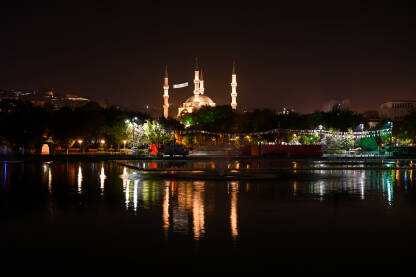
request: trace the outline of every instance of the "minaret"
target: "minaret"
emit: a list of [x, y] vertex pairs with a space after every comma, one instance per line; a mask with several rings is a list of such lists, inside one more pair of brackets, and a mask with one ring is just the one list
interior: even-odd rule
[[237, 94], [236, 90], [237, 84], [235, 68], [235, 62], [233, 62], [232, 79], [231, 87], [232, 87], [231, 97], [232, 99], [231, 105], [232, 109], [236, 110], [237, 104], [236, 100]]
[[167, 119], [168, 117], [168, 113], [169, 105], [168, 101], [169, 97], [168, 91], [169, 87], [168, 82], [168, 75], [167, 66], [166, 64], [165, 70], [164, 85], [163, 87], [164, 93], [163, 97], [164, 101], [163, 110], [164, 108], [164, 118]]
[[197, 56], [196, 58], [195, 67], [194, 88], [194, 102], [196, 106], [199, 106], [199, 97], [200, 91], [199, 82], [200, 84], [199, 77], [198, 60]]
[[203, 72], [201, 67], [200, 73], [200, 77], [199, 75], [200, 79], [199, 86], [199, 91], [200, 95], [203, 95], [204, 93], [204, 87]]

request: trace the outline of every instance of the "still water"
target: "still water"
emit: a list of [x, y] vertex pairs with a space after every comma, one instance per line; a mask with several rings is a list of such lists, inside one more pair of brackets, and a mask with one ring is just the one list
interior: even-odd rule
[[[85, 267], [93, 271], [99, 269], [140, 270], [130, 266], [140, 261], [155, 262], [185, 262], [191, 257], [200, 263], [221, 256], [220, 262], [247, 259], [277, 263], [325, 267], [329, 264], [373, 264], [380, 266], [391, 263], [407, 264], [407, 251], [415, 251], [416, 211], [416, 169], [411, 166], [404, 169], [329, 169], [321, 168], [301, 171], [290, 163], [286, 168], [292, 167], [291, 175], [284, 175], [274, 180], [240, 180], [168, 179], [155, 175], [143, 174], [120, 164], [111, 161], [99, 162], [2, 163], [0, 170], [0, 220], [2, 228], [0, 232], [1, 256], [3, 265], [24, 269], [51, 269]], [[144, 168], [155, 167], [151, 162], [139, 162]], [[189, 161], [187, 167], [199, 167]]]

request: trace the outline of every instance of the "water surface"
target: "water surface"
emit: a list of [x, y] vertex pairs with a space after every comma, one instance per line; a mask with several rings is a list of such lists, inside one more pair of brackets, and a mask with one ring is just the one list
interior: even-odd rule
[[[240, 180], [168, 179], [142, 173], [113, 162], [52, 162], [48, 163], [2, 163], [0, 173], [1, 187], [0, 194], [1, 206], [0, 217], [1, 223], [0, 240], [3, 264], [23, 269], [87, 268], [92, 271], [108, 269], [141, 271], [137, 268], [122, 267], [129, 264], [163, 262], [185, 263], [191, 261], [205, 264], [248, 261], [256, 264], [264, 262], [308, 268], [318, 265], [324, 269], [335, 265], [375, 265], [381, 268], [386, 263], [406, 265], [410, 262], [407, 252], [415, 250], [416, 210], [415, 171], [411, 165], [403, 169], [392, 168], [382, 169], [335, 169], [325, 164], [314, 169], [299, 170], [300, 165], [286, 164], [285, 169], [290, 168], [291, 174], [272, 180]], [[198, 163], [186, 162], [185, 168], [213, 167], [211, 162]], [[139, 161], [146, 168], [164, 168], [166, 164]], [[263, 164], [260, 168], [278, 169], [280, 165]], [[234, 162], [227, 167], [235, 169], [238, 164]], [[248, 168], [243, 162], [238, 167]]]

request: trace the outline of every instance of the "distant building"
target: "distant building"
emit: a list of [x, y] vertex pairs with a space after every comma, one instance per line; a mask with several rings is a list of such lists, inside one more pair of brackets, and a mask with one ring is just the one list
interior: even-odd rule
[[32, 104], [37, 106], [44, 107], [48, 106], [53, 108], [53, 109], [57, 110], [63, 107], [68, 107], [72, 109], [83, 106], [84, 105], [91, 101], [90, 99], [70, 94], [67, 94], [63, 97], [56, 96], [53, 91], [40, 92], [37, 90], [30, 90], [26, 91], [22, 90], [13, 90], [0, 90], [0, 99], [5, 99], [25, 101], [31, 102]]
[[345, 99], [340, 101], [338, 100], [331, 100], [327, 102], [322, 105], [321, 109], [323, 112], [338, 111], [350, 110], [351, 108], [351, 104], [349, 99]]
[[407, 115], [412, 112], [416, 110], [416, 101], [390, 101], [392, 102], [387, 102], [380, 105], [379, 111], [379, 115], [381, 119], [386, 120], [386, 119], [395, 121], [400, 120], [401, 120]]
[[363, 116], [367, 119], [368, 125], [371, 128], [375, 128], [380, 122], [381, 124], [381, 120], [379, 116], [379, 112], [376, 110], [370, 110], [363, 113]]
[[290, 113], [294, 113], [295, 111], [295, 110], [291, 108], [283, 107], [279, 113], [278, 111], [278, 114], [283, 115], [289, 115]]
[[[194, 88], [193, 95], [188, 98], [178, 109], [177, 117], [187, 113], [191, 113], [205, 106], [212, 107], [216, 106], [215, 102], [209, 97], [205, 94], [204, 81], [202, 71], [199, 67], [196, 59], [194, 74]], [[165, 73], [163, 89], [164, 92], [163, 97], [164, 102], [163, 107], [163, 114], [165, 118], [168, 118], [169, 112], [169, 88], [167, 66], [165, 69]], [[231, 102], [230, 104], [233, 110], [236, 110], [237, 106], [237, 100], [236, 102], [237, 94], [237, 77], [235, 69], [235, 64], [233, 63], [232, 75], [231, 82]]]

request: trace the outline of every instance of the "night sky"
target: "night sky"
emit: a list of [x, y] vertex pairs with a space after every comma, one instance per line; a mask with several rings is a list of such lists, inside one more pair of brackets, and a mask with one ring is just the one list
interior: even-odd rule
[[273, 4], [261, 1], [216, 3], [209, 1], [197, 1], [185, 4], [170, 0], [167, 4], [155, 1], [128, 3], [78, 3], [70, 1], [42, 4], [37, 1], [3, 5], [0, 10], [0, 89], [51, 89], [60, 94], [71, 93], [131, 109], [143, 109], [147, 104], [161, 110], [164, 66], [168, 64], [170, 87], [175, 83], [190, 82], [190, 87], [176, 90], [170, 89], [170, 103], [176, 106], [192, 95], [193, 66], [196, 55], [204, 71], [205, 91], [218, 105], [230, 103], [232, 61], [237, 61], [238, 108], [272, 108], [291, 107], [302, 113], [311, 112], [320, 108], [323, 103], [332, 99], [350, 99], [353, 109], [360, 111], [378, 108], [381, 103], [392, 100], [416, 100], [416, 36], [415, 11], [404, 1], [377, 1], [361, 4], [357, 1], [284, 1], [292, 4]]

